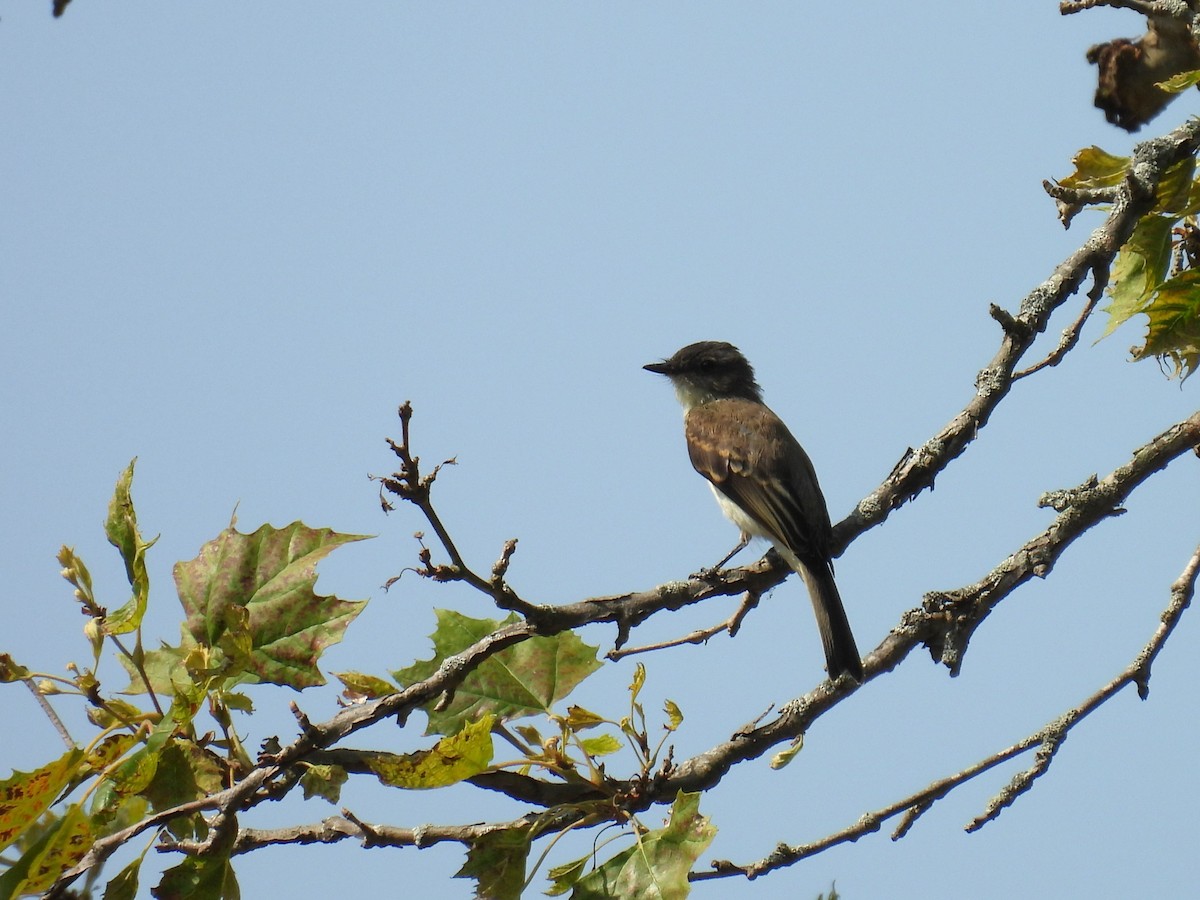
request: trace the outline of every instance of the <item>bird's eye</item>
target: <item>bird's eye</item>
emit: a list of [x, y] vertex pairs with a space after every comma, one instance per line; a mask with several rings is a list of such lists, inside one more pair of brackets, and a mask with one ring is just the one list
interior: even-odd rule
[[706, 357], [708, 358], [703, 358], [700, 362], [701, 369], [706, 370], [711, 370], [715, 364], [715, 360], [710, 357]]

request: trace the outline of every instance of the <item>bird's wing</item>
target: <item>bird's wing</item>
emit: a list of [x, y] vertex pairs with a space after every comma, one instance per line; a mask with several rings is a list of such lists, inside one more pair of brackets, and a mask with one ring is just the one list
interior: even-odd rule
[[827, 509], [810, 459], [780, 419], [766, 405], [743, 399], [724, 399], [693, 407], [686, 416], [685, 431], [689, 453], [694, 468], [763, 528], [765, 535], [787, 548], [808, 565], [829, 563], [830, 524]]

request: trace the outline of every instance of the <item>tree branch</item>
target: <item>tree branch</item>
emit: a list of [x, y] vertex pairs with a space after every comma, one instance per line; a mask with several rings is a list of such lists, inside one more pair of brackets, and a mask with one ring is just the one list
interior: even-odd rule
[[1170, 601], [1152, 638], [1119, 675], [1084, 701], [1038, 731], [1015, 744], [997, 752], [955, 774], [934, 782], [925, 788], [889, 805], [863, 815], [853, 824], [812, 843], [791, 846], [781, 843], [766, 857], [750, 864], [736, 864], [727, 860], [714, 860], [709, 871], [696, 872], [690, 877], [695, 881], [738, 875], [753, 879], [776, 869], [791, 865], [830, 848], [878, 831], [884, 821], [903, 814], [892, 836], [893, 841], [905, 836], [918, 817], [957, 787], [1030, 749], [1037, 748], [1034, 764], [1016, 775], [987, 805], [984, 811], [964, 827], [971, 833], [994, 819], [1049, 768], [1050, 763], [1071, 729], [1128, 685], [1137, 685], [1139, 696], [1146, 699], [1151, 666], [1191, 601], [1200, 569], [1200, 547], [1197, 547], [1178, 579], [1171, 586]]
[[976, 375], [976, 395], [952, 420], [922, 446], [905, 454], [885, 481], [858, 504], [851, 514], [834, 528], [834, 552], [839, 555], [854, 538], [885, 521], [889, 513], [934, 484], [935, 477], [973, 441], [1014, 382], [1016, 365], [1048, 325], [1052, 313], [1077, 291], [1089, 273], [1105, 281], [1115, 255], [1132, 234], [1139, 220], [1154, 207], [1156, 187], [1169, 166], [1195, 153], [1200, 140], [1200, 120], [1192, 119], [1162, 137], [1143, 142], [1135, 147], [1127, 176], [1111, 199], [1112, 207], [1104, 222], [1096, 228], [1082, 246], [1057, 267], [1052, 275], [1024, 298], [1017, 314], [1010, 317], [1013, 325], [1004, 327], [999, 349], [989, 364]]

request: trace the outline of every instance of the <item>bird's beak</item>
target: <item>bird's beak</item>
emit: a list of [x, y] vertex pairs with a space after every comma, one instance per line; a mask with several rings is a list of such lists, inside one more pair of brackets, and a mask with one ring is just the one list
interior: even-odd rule
[[668, 375], [672, 374], [672, 368], [669, 362], [665, 360], [663, 361], [644, 365], [643, 369], [657, 374]]

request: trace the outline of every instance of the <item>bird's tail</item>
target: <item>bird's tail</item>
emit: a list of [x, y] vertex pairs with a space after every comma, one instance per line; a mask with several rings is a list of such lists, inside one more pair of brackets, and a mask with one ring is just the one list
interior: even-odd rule
[[864, 676], [862, 662], [834, 578], [831, 565], [825, 561], [812, 566], [803, 563], [797, 568], [809, 591], [827, 662], [827, 672], [831, 680], [836, 680], [840, 674], [847, 673], [857, 682], [861, 683]]

